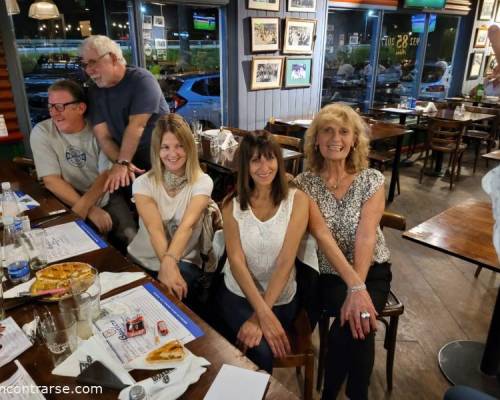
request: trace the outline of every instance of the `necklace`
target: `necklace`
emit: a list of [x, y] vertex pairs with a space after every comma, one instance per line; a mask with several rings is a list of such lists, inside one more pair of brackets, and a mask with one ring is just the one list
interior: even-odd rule
[[337, 182], [333, 184], [329, 183], [326, 185], [334, 191], [336, 191], [338, 188], [343, 179], [348, 175], [346, 174], [343, 175], [338, 177], [336, 181]]

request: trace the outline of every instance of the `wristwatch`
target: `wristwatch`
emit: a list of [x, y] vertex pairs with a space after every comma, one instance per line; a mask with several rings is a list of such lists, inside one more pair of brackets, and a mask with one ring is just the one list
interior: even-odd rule
[[130, 161], [126, 160], [118, 160], [117, 159], [116, 164], [122, 165], [128, 167], [130, 166]]

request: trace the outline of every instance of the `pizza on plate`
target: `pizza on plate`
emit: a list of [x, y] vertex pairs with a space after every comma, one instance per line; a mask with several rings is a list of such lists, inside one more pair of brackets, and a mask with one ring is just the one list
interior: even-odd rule
[[173, 340], [166, 343], [162, 346], [150, 352], [146, 357], [146, 361], [150, 363], [166, 362], [171, 361], [181, 361], [185, 358], [186, 354], [184, 347], [180, 341], [176, 340]]

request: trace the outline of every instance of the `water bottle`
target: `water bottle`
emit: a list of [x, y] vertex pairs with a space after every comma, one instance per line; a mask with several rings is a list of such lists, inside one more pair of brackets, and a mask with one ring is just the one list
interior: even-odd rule
[[23, 231], [17, 227], [12, 216], [6, 216], [4, 219], [4, 228], [2, 245], [2, 266], [6, 268], [8, 277], [13, 284], [24, 282], [28, 280], [30, 276], [29, 259], [29, 254], [21, 237]]
[[2, 206], [3, 218], [8, 217], [16, 217], [18, 213], [18, 209], [17, 200], [12, 190], [9, 182], [1, 182], [2, 194]]
[[0, 321], [1, 321], [6, 318], [4, 305], [3, 292], [3, 277], [4, 275], [3, 268], [0, 268]]

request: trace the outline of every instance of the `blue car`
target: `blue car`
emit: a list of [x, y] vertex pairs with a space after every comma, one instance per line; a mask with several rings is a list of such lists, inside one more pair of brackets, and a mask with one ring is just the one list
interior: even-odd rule
[[220, 78], [219, 72], [208, 72], [206, 73], [192, 73], [172, 74], [167, 76], [159, 81], [161, 87], [171, 112], [174, 112], [182, 116], [190, 123], [195, 115], [202, 123], [205, 128], [212, 128], [221, 126]]

